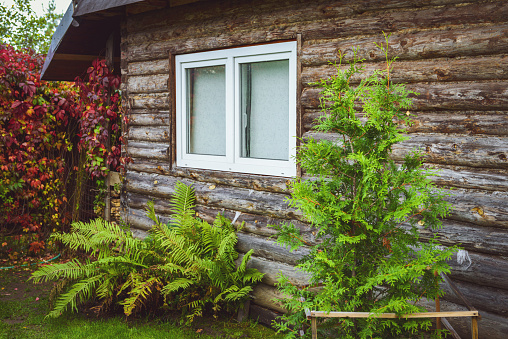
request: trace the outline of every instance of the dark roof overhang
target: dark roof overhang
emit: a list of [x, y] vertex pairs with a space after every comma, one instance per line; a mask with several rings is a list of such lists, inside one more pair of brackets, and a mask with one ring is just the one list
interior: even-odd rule
[[71, 2], [54, 34], [40, 77], [45, 80], [58, 80], [73, 81], [75, 77], [85, 75], [93, 60], [99, 57], [104, 58], [106, 43], [110, 35], [114, 33], [114, 71], [119, 74], [120, 68], [120, 23], [126, 12], [125, 7], [129, 5], [138, 6], [140, 2], [142, 7], [140, 11], [152, 9], [156, 6], [165, 6], [165, 1], [156, 0], [156, 5], [153, 0], [82, 0]]

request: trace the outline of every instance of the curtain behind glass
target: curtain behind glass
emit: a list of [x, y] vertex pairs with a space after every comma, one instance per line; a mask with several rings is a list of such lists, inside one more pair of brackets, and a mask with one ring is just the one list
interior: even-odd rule
[[288, 160], [289, 148], [289, 72], [289, 60], [284, 60], [248, 63], [241, 64], [241, 78], [242, 148], [241, 156], [247, 158], [273, 159], [280, 160]]
[[187, 101], [187, 153], [207, 155], [219, 155], [224, 156], [226, 153], [226, 127], [225, 104], [225, 65], [214, 66], [195, 68], [190, 68], [186, 70], [187, 84], [187, 91], [186, 95]]

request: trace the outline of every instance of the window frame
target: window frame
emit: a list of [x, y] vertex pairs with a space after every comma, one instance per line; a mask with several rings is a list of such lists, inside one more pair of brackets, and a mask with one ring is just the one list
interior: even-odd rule
[[[176, 144], [176, 166], [180, 167], [223, 171], [286, 177], [294, 177], [297, 173], [297, 168], [295, 160], [297, 141], [297, 41], [290, 41], [261, 45], [232, 48], [210, 51], [177, 55], [175, 57]], [[277, 160], [240, 157], [241, 147], [241, 125], [240, 74], [240, 65], [246, 63], [270, 61], [289, 60], [288, 123], [288, 160]], [[188, 139], [187, 130], [187, 95], [186, 70], [192, 68], [225, 65], [225, 82], [226, 156], [191, 154], [187, 152]]]

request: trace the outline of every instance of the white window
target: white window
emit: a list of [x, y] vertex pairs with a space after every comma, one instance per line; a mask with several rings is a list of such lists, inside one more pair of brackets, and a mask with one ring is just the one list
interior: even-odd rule
[[296, 175], [295, 155], [296, 141], [296, 41], [181, 55], [176, 56], [176, 100], [177, 166], [288, 177]]

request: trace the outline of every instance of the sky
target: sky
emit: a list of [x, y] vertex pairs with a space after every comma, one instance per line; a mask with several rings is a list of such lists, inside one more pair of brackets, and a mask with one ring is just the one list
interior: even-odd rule
[[[47, 0], [33, 0], [31, 1], [33, 10], [37, 13], [38, 16], [42, 15], [44, 12], [43, 8], [48, 6], [46, 5], [51, 1]], [[71, 0], [55, 0], [56, 9], [56, 13], [65, 13], [68, 7], [71, 2]], [[13, 0], [0, 0], [0, 2], [4, 4], [5, 5], [9, 6], [13, 4]]]

